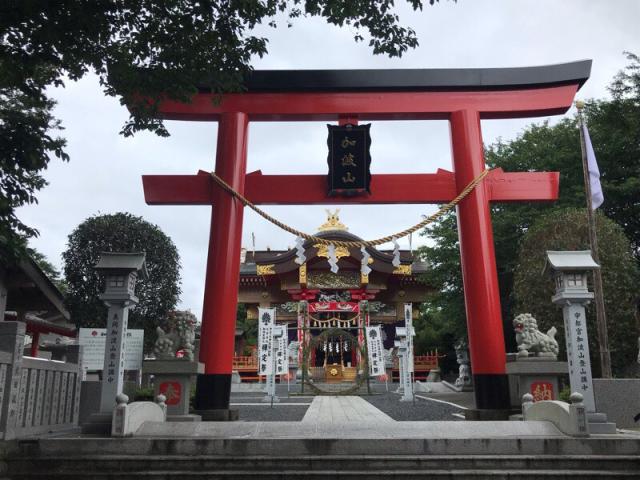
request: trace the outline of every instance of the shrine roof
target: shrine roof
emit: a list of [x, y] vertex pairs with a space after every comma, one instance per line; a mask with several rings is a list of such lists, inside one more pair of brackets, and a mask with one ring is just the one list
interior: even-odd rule
[[[508, 68], [385, 69], [333, 70], [254, 70], [247, 75], [245, 83], [247, 92], [323, 92], [366, 91], [442, 91], [465, 90], [505, 90], [521, 88], [539, 88], [562, 85], [577, 84], [581, 87], [589, 77], [592, 63], [591, 59], [566, 63], [549, 65]], [[206, 92], [209, 88], [202, 86], [201, 91]]]

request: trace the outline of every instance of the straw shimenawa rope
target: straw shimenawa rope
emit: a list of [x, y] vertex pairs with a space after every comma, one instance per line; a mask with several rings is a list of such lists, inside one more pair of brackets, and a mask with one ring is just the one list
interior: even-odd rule
[[317, 243], [325, 245], [332, 245], [350, 248], [371, 247], [382, 245], [404, 237], [424, 227], [438, 219], [438, 218], [452, 209], [470, 193], [488, 174], [490, 170], [485, 169], [475, 178], [450, 202], [442, 207], [436, 212], [415, 225], [395, 234], [368, 241], [350, 241], [327, 239], [302, 232], [281, 222], [258, 207], [241, 194], [235, 190], [227, 183], [213, 172], [211, 172], [212, 179], [222, 188], [236, 198], [242, 203], [253, 210], [268, 221], [282, 229], [292, 234]]

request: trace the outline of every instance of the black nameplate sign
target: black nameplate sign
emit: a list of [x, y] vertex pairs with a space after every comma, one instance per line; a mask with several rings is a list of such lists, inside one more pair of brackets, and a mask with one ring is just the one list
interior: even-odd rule
[[352, 196], [366, 193], [370, 193], [370, 165], [371, 161], [370, 148], [371, 143], [370, 130], [371, 124], [357, 126], [348, 124], [343, 126], [327, 125], [329, 133], [328, 138], [328, 164], [329, 168], [328, 179], [328, 195], [333, 196], [337, 195]]

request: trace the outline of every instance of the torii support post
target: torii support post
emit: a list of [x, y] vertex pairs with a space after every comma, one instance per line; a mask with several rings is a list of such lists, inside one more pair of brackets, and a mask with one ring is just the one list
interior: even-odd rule
[[[205, 283], [205, 293], [203, 306], [199, 360], [205, 364], [205, 373], [197, 376], [195, 409], [206, 419], [225, 419], [225, 414], [215, 413], [228, 410], [230, 393], [238, 292], [243, 213], [244, 207], [241, 202], [220, 189], [216, 189], [212, 201], [212, 215]], [[219, 120], [215, 173], [238, 192], [243, 193], [246, 173], [248, 117], [244, 112], [224, 113]]]
[[[483, 183], [477, 186], [457, 207], [457, 216], [469, 344], [477, 410], [490, 409], [506, 410], [510, 408], [508, 379], [505, 370], [505, 360], [506, 356], [501, 315], [501, 308], [491, 220], [487, 185]], [[450, 123], [456, 182], [459, 192], [485, 169], [479, 113], [471, 110], [452, 112]]]
[[[213, 102], [215, 95], [202, 91], [187, 104], [169, 100], [162, 102], [158, 110], [164, 118], [176, 120], [206, 120], [219, 122], [216, 173], [255, 204], [362, 204], [441, 203], [449, 201], [485, 168], [480, 123], [481, 119], [521, 118], [564, 113], [571, 105], [576, 92], [589, 76], [591, 61], [583, 61], [550, 66], [507, 69], [305, 71], [254, 71], [247, 80], [245, 93], [223, 95], [220, 102]], [[372, 175], [372, 194], [364, 197], [339, 198], [326, 196], [326, 177], [321, 175], [266, 175], [256, 172], [245, 176], [248, 121], [342, 121], [347, 117], [353, 121], [445, 119], [451, 123], [454, 173], [440, 170], [435, 174], [414, 174]], [[504, 410], [509, 404], [505, 366], [506, 360], [489, 201], [541, 201], [558, 199], [558, 172], [506, 173], [496, 169], [457, 208], [469, 338], [477, 409]], [[143, 176], [145, 198], [148, 204], [212, 205], [213, 209], [203, 313], [200, 360], [205, 363], [205, 374], [198, 378], [196, 404], [198, 410], [228, 410], [239, 272], [242, 206], [226, 192], [222, 191], [205, 171], [197, 175]]]

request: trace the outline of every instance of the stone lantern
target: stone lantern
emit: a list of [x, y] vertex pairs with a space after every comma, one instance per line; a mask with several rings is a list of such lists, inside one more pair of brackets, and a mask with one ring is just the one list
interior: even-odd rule
[[587, 275], [590, 270], [601, 268], [593, 259], [590, 251], [547, 251], [547, 263], [544, 269], [551, 269], [554, 279], [556, 288], [556, 292], [552, 299], [553, 303], [563, 305], [567, 301], [577, 303], [587, 304], [594, 298], [594, 294], [588, 291]]
[[554, 278], [556, 290], [552, 298], [552, 302], [562, 307], [564, 323], [571, 393], [577, 392], [583, 395], [584, 403], [588, 416], [590, 433], [615, 433], [615, 424], [606, 421], [606, 415], [596, 412], [589, 350], [586, 311], [585, 307], [589, 304], [594, 297], [593, 293], [588, 291], [587, 275], [591, 271], [600, 267], [593, 259], [590, 251], [547, 251], [547, 259], [544, 271], [550, 271]]
[[138, 303], [138, 299], [135, 295], [135, 287], [138, 276], [146, 279], [148, 275], [145, 262], [145, 253], [121, 253], [103, 252], [94, 268], [105, 277], [105, 290], [100, 296], [108, 308], [106, 345], [102, 378], [102, 389], [100, 407], [100, 413], [109, 413], [114, 409], [116, 395], [122, 393], [124, 372], [125, 346], [129, 309]]

